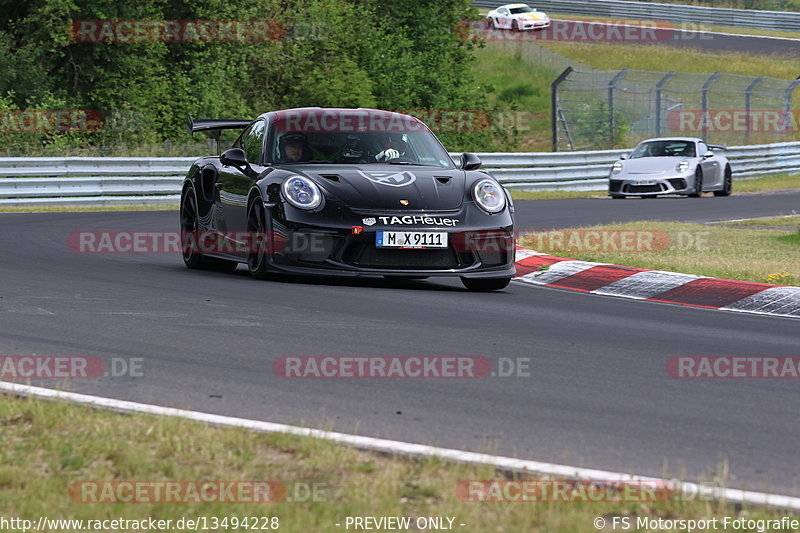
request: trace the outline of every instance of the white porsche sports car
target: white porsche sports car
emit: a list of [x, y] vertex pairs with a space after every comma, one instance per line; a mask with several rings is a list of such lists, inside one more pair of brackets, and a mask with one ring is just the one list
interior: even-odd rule
[[716, 196], [729, 196], [732, 191], [732, 172], [727, 158], [722, 153], [725, 147], [706, 144], [703, 140], [696, 138], [656, 138], [642, 141], [628, 156], [623, 156], [612, 167], [609, 177], [608, 195], [614, 198], [623, 198], [627, 196], [650, 197], [665, 194], [685, 195], [691, 197], [699, 197], [704, 192], [712, 192]]
[[514, 31], [545, 28], [550, 26], [550, 19], [548, 15], [535, 9], [525, 4], [509, 4], [498, 7], [489, 12], [486, 16], [491, 22], [494, 29], [510, 29]]

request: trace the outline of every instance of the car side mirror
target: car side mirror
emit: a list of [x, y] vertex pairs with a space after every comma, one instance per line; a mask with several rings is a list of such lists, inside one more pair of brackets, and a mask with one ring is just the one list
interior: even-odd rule
[[702, 157], [704, 160], [707, 159], [714, 157], [714, 153], [710, 151], [708, 151], [704, 153]]
[[248, 166], [249, 164], [247, 160], [245, 152], [240, 148], [231, 148], [220, 154], [220, 162], [224, 165], [238, 168]]
[[625, 160], [629, 158], [628, 154], [621, 154], [619, 157], [620, 160]]
[[461, 154], [460, 161], [460, 168], [464, 170], [476, 170], [481, 167], [482, 163], [481, 159], [476, 155], [472, 153], [465, 152]]
[[249, 177], [253, 178], [256, 174], [247, 160], [245, 152], [240, 148], [231, 148], [220, 154], [220, 161], [223, 165], [236, 168]]

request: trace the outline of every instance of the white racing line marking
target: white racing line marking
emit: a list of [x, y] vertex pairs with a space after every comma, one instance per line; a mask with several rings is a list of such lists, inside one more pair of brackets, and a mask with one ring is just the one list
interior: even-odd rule
[[[591, 23], [599, 25], [603, 25], [623, 27], [655, 29], [660, 29], [673, 30], [677, 32], [704, 34], [737, 37], [755, 38], [788, 41], [796, 41], [800, 42], [800, 38], [783, 37], [762, 35], [744, 34], [714, 31], [682, 29], [678, 26], [685, 23], [678, 22], [672, 23], [676, 26], [657, 26], [626, 24], [620, 24], [604, 22], [597, 20], [550, 19], [551, 21], [568, 22]], [[642, 19], [643, 23], [654, 19]], [[658, 20], [662, 22], [670, 22], [665, 20]]]
[[800, 510], [800, 498], [784, 495], [715, 487], [706, 485], [592, 469], [506, 457], [385, 439], [362, 436], [212, 414], [56, 390], [0, 381], [0, 390], [12, 394], [52, 400], [63, 400], [92, 407], [124, 412], [176, 417], [205, 423], [216, 426], [237, 427], [265, 433], [276, 433], [318, 438], [367, 450], [416, 457], [435, 457], [454, 462], [495, 466], [499, 469], [521, 473], [558, 476], [564, 478], [611, 483], [627, 483], [652, 484], [657, 487], [671, 487], [695, 498], [721, 499], [731, 503], [743, 503], [789, 509]]
[[769, 216], [748, 218], [734, 219], [722, 220], [718, 221], [710, 222], [710, 224], [723, 224], [727, 223], [740, 222], [755, 221], [776, 218], [774, 219], [783, 218], [795, 218], [799, 216], [797, 213], [789, 215], [783, 215]]

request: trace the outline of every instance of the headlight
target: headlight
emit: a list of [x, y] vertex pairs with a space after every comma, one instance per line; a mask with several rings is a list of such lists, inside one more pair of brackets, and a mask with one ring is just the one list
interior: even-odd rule
[[623, 169], [623, 166], [621, 162], [615, 162], [613, 165], [611, 170], [612, 174], [616, 174], [620, 173]]
[[689, 167], [689, 161], [685, 160], [683, 160], [677, 164], [676, 170], [680, 173], [683, 173], [687, 171]]
[[320, 190], [314, 182], [307, 178], [300, 176], [291, 176], [283, 182], [281, 187], [283, 195], [290, 204], [300, 209], [313, 210], [320, 206], [322, 202], [322, 195]]
[[506, 203], [505, 196], [501, 187], [494, 179], [486, 178], [478, 181], [472, 188], [472, 194], [475, 201], [481, 208], [490, 213], [497, 213], [503, 210]]

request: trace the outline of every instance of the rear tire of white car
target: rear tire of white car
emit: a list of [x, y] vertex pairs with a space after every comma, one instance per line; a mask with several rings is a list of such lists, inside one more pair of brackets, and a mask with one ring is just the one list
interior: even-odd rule
[[731, 195], [732, 191], [732, 172], [730, 166], [727, 164], [724, 173], [723, 189], [719, 191], [714, 191], [714, 196], [721, 197], [726, 197]]
[[703, 173], [701, 167], [698, 166], [695, 174], [694, 187], [693, 192], [688, 195], [689, 197], [696, 198], [701, 196], [703, 191], [702, 192], [703, 184]]
[[520, 28], [518, 23], [516, 20], [512, 20], [511, 29], [512, 31], [516, 32], [520, 31]]

